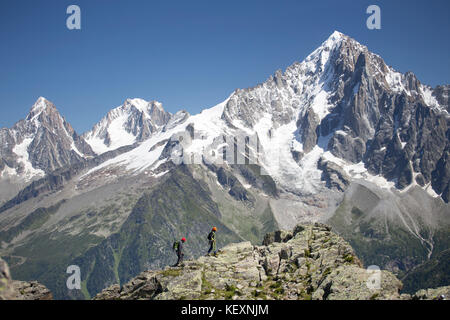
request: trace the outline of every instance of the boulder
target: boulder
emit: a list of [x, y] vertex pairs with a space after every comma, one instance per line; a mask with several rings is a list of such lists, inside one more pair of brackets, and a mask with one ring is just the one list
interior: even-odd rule
[[52, 293], [43, 285], [35, 281], [28, 282], [24, 281], [17, 281], [12, 279], [10, 273], [8, 264], [0, 258], [0, 300], [52, 300], [53, 298]]

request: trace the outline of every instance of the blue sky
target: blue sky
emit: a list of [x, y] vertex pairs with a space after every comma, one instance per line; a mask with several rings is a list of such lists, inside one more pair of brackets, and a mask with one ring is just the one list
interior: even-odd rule
[[[423, 83], [433, 85], [449, 83], [450, 65], [449, 56], [450, 0], [412, 1], [391, 0], [387, 1], [323, 0], [308, 1], [290, 0], [191, 1], [113, 0], [1, 0], [0, 8], [0, 127], [10, 127], [18, 120], [24, 118], [37, 97], [43, 96], [54, 102], [62, 114], [79, 133], [86, 131], [112, 108], [118, 106], [129, 96], [161, 101], [167, 111], [174, 112], [182, 108], [194, 113], [223, 101], [234, 89], [250, 87], [262, 82], [278, 69], [284, 69], [295, 61], [301, 61], [318, 46], [336, 29], [368, 46], [370, 50], [382, 56], [389, 65], [402, 72], [413, 71]], [[366, 26], [366, 7], [375, 3], [381, 7], [381, 30], [369, 30]], [[66, 7], [76, 3], [81, 9], [81, 30], [67, 30], [66, 25]]]

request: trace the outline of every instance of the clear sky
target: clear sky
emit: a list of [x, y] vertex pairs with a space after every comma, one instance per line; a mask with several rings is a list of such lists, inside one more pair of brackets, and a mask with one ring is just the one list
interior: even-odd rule
[[[402, 72], [413, 71], [423, 83], [433, 86], [449, 83], [450, 67], [449, 55], [450, 1], [446, 0], [387, 0], [383, 1], [329, 0], [300, 1], [296, 0], [194, 0], [188, 1], [162, 0], [0, 0], [0, 127], [10, 127], [18, 120], [24, 118], [37, 98], [42, 95], [54, 103], [62, 114], [80, 134], [86, 131], [112, 108], [122, 104], [125, 99], [137, 97], [162, 102], [165, 109], [173, 113], [182, 108], [194, 113], [223, 101], [234, 89], [250, 87], [262, 82], [278, 69], [284, 69], [295, 61], [301, 61], [325, 40], [335, 29], [349, 35], [383, 57], [387, 63]], [[366, 7], [375, 3], [381, 7], [381, 30], [369, 30], [366, 26]], [[81, 30], [68, 30], [66, 26], [66, 9], [71, 3], [81, 7]]]

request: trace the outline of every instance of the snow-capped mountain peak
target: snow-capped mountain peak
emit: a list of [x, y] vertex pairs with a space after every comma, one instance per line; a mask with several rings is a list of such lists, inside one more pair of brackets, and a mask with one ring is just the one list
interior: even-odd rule
[[58, 111], [52, 102], [43, 97], [39, 97], [33, 105], [30, 110], [28, 116], [27, 114], [26, 120], [32, 120], [39, 116], [42, 113], [51, 113], [55, 112], [58, 113]]
[[38, 98], [31, 108], [31, 111], [36, 111], [41, 110], [47, 107], [47, 104], [51, 103], [46, 99], [47, 98], [41, 96], [41, 97]]
[[164, 110], [161, 103], [157, 101], [148, 101], [139, 98], [125, 99], [123, 104], [113, 109], [102, 119], [94, 126], [92, 130], [84, 134], [83, 136], [97, 154], [100, 154], [126, 145], [130, 145], [147, 139], [153, 133], [161, 130], [171, 119], [172, 115]]
[[339, 45], [343, 41], [351, 39], [351, 38], [344, 34], [338, 31], [334, 31], [315, 51], [325, 50], [329, 50]]
[[[210, 148], [218, 151], [223, 144], [222, 136], [256, 136], [261, 146], [260, 166], [285, 190], [298, 194], [315, 194], [324, 188], [324, 182], [344, 189], [350, 178], [364, 177], [384, 186], [403, 188], [416, 182], [420, 185], [430, 184], [433, 173], [445, 163], [444, 151], [450, 148], [444, 139], [434, 139], [435, 144], [417, 139], [432, 139], [418, 132], [422, 130], [417, 124], [423, 122], [425, 117], [434, 117], [440, 122], [439, 137], [445, 137], [446, 125], [442, 118], [445, 108], [440, 101], [444, 101], [448, 95], [445, 86], [437, 91], [421, 84], [412, 73], [401, 74], [385, 64], [382, 58], [350, 37], [335, 31], [315, 50], [301, 62], [296, 62], [284, 71], [277, 71], [264, 82], [248, 89], [238, 89], [222, 103], [195, 116], [182, 111], [172, 115], [164, 110], [161, 103], [137, 98], [126, 99], [122, 105], [113, 109], [83, 137], [95, 153], [100, 154], [128, 145], [139, 143], [138, 147], [100, 166], [119, 165], [131, 169], [138, 167], [142, 169], [172, 158], [173, 154], [199, 153]], [[192, 137], [189, 146], [178, 147], [176, 140], [167, 143], [175, 134], [188, 130]], [[449, 201], [448, 181], [441, 181], [440, 185], [433, 183], [436, 193]], [[422, 153], [433, 153], [436, 148], [442, 153], [426, 163], [419, 158]], [[38, 99], [33, 109], [37, 111], [47, 108], [48, 102], [44, 99]], [[437, 111], [430, 114], [425, 111], [418, 113], [412, 111], [423, 107]], [[192, 135], [193, 130], [201, 135]]]
[[[344, 182], [331, 181], [342, 189], [348, 179], [362, 177], [388, 188], [395, 186], [402, 188], [413, 183], [411, 177], [418, 177], [421, 171], [428, 177], [422, 180], [429, 183], [432, 168], [421, 168], [404, 162], [402, 169], [393, 170], [391, 164], [383, 157], [395, 155], [397, 165], [403, 157], [411, 157], [406, 148], [408, 139], [419, 148], [424, 148], [415, 142], [408, 130], [421, 130], [415, 126], [406, 122], [421, 115], [412, 112], [418, 102], [423, 103], [429, 108], [438, 103], [431, 88], [422, 86], [412, 73], [402, 74], [387, 66], [381, 57], [369, 51], [367, 47], [346, 35], [336, 31], [301, 62], [294, 63], [283, 72], [279, 70], [264, 82], [252, 88], [235, 90], [226, 101], [177, 125], [171, 125], [169, 130], [159, 130], [157, 126], [150, 132], [152, 138], [137, 149], [121, 156], [120, 160], [128, 163], [127, 168], [135, 168], [132, 164], [141, 154], [146, 156], [142, 169], [151, 165], [150, 158], [155, 160], [190, 153], [194, 156], [209, 148], [217, 150], [221, 144], [221, 136], [257, 136], [261, 147], [260, 163], [266, 172], [284, 189], [299, 194], [315, 194], [324, 187], [325, 171], [334, 169]], [[126, 124], [135, 117], [125, 114], [116, 127], [113, 123], [101, 125], [108, 133], [102, 140], [99, 149], [94, 146], [95, 139], [87, 139], [95, 150], [106, 150], [138, 141], [137, 135]], [[161, 148], [156, 148], [172, 135], [188, 129], [196, 132], [203, 139], [193, 139], [190, 145], [181, 150], [176, 139], [167, 145], [174, 145], [163, 152]], [[128, 104], [144, 108], [146, 102], [130, 100]], [[151, 113], [162, 111], [154, 101]], [[109, 136], [114, 143], [104, 147]], [[445, 143], [439, 140], [439, 148], [445, 148]], [[403, 109], [394, 108], [400, 103], [404, 104]], [[401, 124], [399, 112], [405, 113]], [[441, 195], [445, 188], [437, 187]], [[155, 123], [153, 113], [149, 118]], [[398, 150], [397, 144], [406, 151]], [[117, 163], [114, 159], [109, 164]], [[121, 140], [128, 135], [129, 139]], [[381, 152], [386, 156], [380, 157]]]
[[65, 119], [61, 115], [54, 104], [50, 101], [43, 97], [39, 97], [31, 108], [29, 113], [25, 119], [17, 122], [11, 129], [5, 128], [1, 129], [0, 142], [2, 146], [0, 149], [0, 175], [8, 177], [15, 180], [27, 182], [37, 177], [41, 176], [54, 170], [83, 160], [88, 157], [93, 156], [92, 150]]

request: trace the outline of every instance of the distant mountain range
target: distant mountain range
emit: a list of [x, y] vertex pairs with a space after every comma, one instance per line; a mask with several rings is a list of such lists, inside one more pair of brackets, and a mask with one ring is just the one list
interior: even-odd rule
[[[365, 265], [376, 264], [395, 273], [410, 293], [424, 287], [448, 285], [448, 268], [442, 258], [450, 247], [450, 121], [449, 84], [432, 88], [421, 83], [411, 71], [403, 74], [386, 65], [383, 59], [353, 39], [335, 31], [325, 42], [304, 60], [276, 73], [264, 82], [252, 88], [236, 90], [223, 102], [194, 116], [183, 110], [173, 114], [165, 111], [160, 102], [130, 99], [111, 111], [88, 132], [78, 135], [51, 102], [41, 97], [36, 101], [26, 119], [0, 131], [0, 253], [10, 265], [15, 279], [38, 280], [47, 286], [57, 298], [90, 298], [113, 283], [124, 283], [146, 269], [162, 267], [174, 261], [170, 248], [174, 239], [183, 236], [188, 238], [187, 252], [195, 258], [206, 251], [205, 236], [213, 224], [219, 228], [220, 245], [247, 240], [259, 244], [265, 234], [280, 228], [291, 229], [299, 222], [323, 221], [329, 224], [349, 242]], [[80, 293], [65, 288], [65, 268], [72, 264], [80, 265], [82, 271], [83, 287]], [[435, 272], [432, 284], [426, 275]]]

